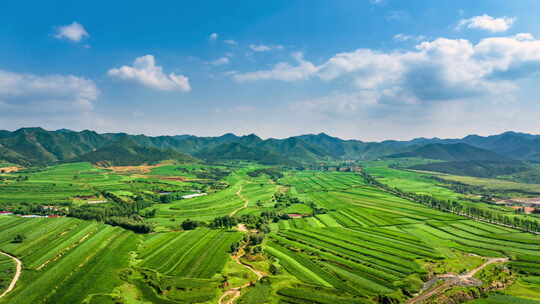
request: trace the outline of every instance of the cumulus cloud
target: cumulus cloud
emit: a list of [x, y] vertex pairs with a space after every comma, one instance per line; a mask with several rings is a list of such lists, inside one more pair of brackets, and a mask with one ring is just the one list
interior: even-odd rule
[[209, 63], [216, 66], [229, 64], [230, 63], [230, 59], [227, 57], [222, 57], [220, 58], [215, 60]]
[[305, 79], [313, 75], [317, 72], [317, 67], [310, 62], [304, 60], [302, 53], [295, 53], [292, 55], [297, 64], [298, 65], [290, 65], [289, 63], [283, 62], [274, 65], [272, 69], [245, 73], [234, 73], [233, 77], [236, 81], [241, 82], [265, 80], [295, 81]]
[[71, 75], [52, 75], [42, 76], [31, 74], [23, 74], [0, 70], [0, 103], [5, 107], [12, 109], [24, 108], [29, 110], [36, 109], [43, 111], [49, 110], [54, 111], [67, 111], [75, 109], [80, 110], [91, 110], [93, 106], [92, 104], [98, 97], [99, 91], [94, 82], [87, 79]]
[[350, 84], [343, 89], [346, 93], [336, 94], [300, 103], [308, 109], [332, 110], [336, 114], [378, 108], [387, 111], [397, 105], [433, 106], [440, 103], [450, 103], [454, 101], [501, 100], [512, 101], [520, 85], [520, 80], [536, 78], [540, 73], [540, 42], [530, 34], [525, 33], [506, 37], [492, 37], [483, 39], [476, 43], [463, 39], [451, 39], [441, 38], [420, 43], [413, 50], [383, 52], [370, 49], [360, 49], [350, 52], [338, 53], [318, 66], [300, 57], [297, 58], [298, 64], [278, 63], [272, 69], [246, 73], [236, 73], [232, 76], [238, 81], [272, 80], [291, 81], [298, 81], [316, 78], [326, 82], [338, 81]]
[[503, 16], [505, 17], [496, 18], [485, 14], [483, 15], [474, 17], [466, 19], [461, 19], [457, 25], [457, 29], [467, 28], [472, 29], [479, 29], [489, 31], [494, 33], [499, 32], [504, 32], [508, 30], [512, 26], [516, 19], [517, 18]]
[[209, 36], [209, 40], [214, 41], [218, 39], [219, 35], [216, 33], [211, 33]]
[[76, 22], [74, 22], [71, 24], [62, 26], [58, 26], [56, 29], [56, 34], [53, 36], [58, 39], [67, 39], [74, 42], [79, 42], [84, 38], [89, 36], [88, 32], [85, 29], [82, 25]]
[[285, 48], [281, 45], [264, 45], [262, 44], [258, 45], [253, 44], [249, 45], [249, 47], [252, 51], [259, 52], [264, 52], [274, 50], [281, 50]]
[[161, 66], [156, 66], [154, 56], [152, 55], [147, 55], [136, 58], [132, 66], [123, 66], [119, 68], [113, 68], [108, 71], [109, 76], [124, 80], [133, 81], [148, 87], [159, 90], [168, 91], [178, 91], [189, 92], [191, 89], [188, 77], [182, 75], [171, 73], [167, 75], [164, 73]]

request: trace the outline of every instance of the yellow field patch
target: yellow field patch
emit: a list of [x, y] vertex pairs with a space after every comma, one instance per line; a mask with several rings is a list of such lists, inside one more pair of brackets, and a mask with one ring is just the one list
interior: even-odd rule
[[0, 173], [9, 173], [16, 172], [23, 169], [23, 168], [15, 166], [11, 166], [9, 167], [4, 167], [0, 168]]

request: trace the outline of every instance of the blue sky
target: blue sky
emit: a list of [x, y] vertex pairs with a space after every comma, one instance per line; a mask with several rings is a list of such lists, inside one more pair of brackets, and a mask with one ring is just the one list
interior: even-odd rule
[[540, 2], [533, 0], [511, 1], [352, 0], [320, 1], [267, 1], [100, 1], [4, 1], [0, 6], [0, 113], [0, 128], [12, 130], [23, 126], [41, 126], [48, 129], [66, 128], [154, 135], [177, 134], [218, 135], [229, 132], [240, 134], [255, 133], [263, 137], [284, 137], [301, 134], [325, 132], [339, 137], [365, 140], [406, 139], [422, 136], [457, 137], [473, 133], [485, 135], [511, 130], [540, 134], [538, 77], [540, 68]]

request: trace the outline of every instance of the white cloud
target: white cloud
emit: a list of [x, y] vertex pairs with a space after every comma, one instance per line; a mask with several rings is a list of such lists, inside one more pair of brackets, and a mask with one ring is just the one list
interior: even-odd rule
[[52, 75], [42, 76], [31, 74], [23, 74], [0, 70], [0, 101], [3, 105], [14, 109], [19, 108], [24, 108], [29, 110], [38, 109], [41, 111], [51, 110], [56, 111], [64, 111], [76, 109], [83, 110], [89, 110], [93, 107], [92, 103], [98, 98], [99, 91], [94, 82], [87, 79], [71, 75]]
[[476, 16], [468, 19], [464, 19], [460, 20], [457, 26], [457, 29], [461, 29], [465, 27], [471, 29], [479, 29], [489, 31], [494, 33], [497, 32], [504, 32], [508, 30], [512, 26], [516, 19], [517, 18], [503, 16], [505, 17], [496, 18], [485, 14], [480, 16]]
[[238, 45], [238, 43], [234, 40], [230, 40], [231, 39], [227, 40], [224, 40], [223, 42], [230, 45]]
[[56, 33], [54, 37], [58, 39], [66, 39], [70, 40], [74, 42], [78, 42], [80, 41], [84, 38], [89, 36], [88, 32], [85, 29], [82, 25], [76, 22], [73, 22], [73, 23], [69, 25], [59, 26], [56, 28]]
[[211, 33], [209, 36], [209, 40], [214, 41], [218, 39], [219, 35], [216, 33]]
[[258, 45], [252, 44], [248, 47], [252, 50], [256, 52], [264, 52], [274, 50], [282, 50], [285, 48], [281, 45], [264, 45], [262, 44]]
[[132, 66], [123, 66], [119, 68], [113, 68], [108, 71], [109, 76], [118, 78], [124, 80], [130, 80], [154, 89], [168, 91], [175, 91], [173, 90], [188, 92], [191, 90], [188, 77], [172, 73], [168, 75], [164, 74], [161, 66], [156, 66], [154, 56], [152, 55], [146, 55], [141, 57], [136, 58]]
[[317, 67], [310, 62], [304, 60], [302, 53], [294, 53], [293, 57], [298, 64], [294, 67], [288, 63], [282, 62], [277, 64], [270, 70], [266, 70], [244, 73], [233, 73], [233, 77], [236, 81], [241, 82], [261, 80], [270, 80], [295, 81], [305, 79], [313, 75], [317, 72]]
[[230, 59], [227, 57], [222, 57], [220, 58], [215, 60], [211, 62], [210, 63], [210, 64], [218, 66], [221, 65], [225, 65], [230, 63]]
[[250, 81], [270, 79], [285, 81], [300, 81], [316, 77], [328, 82], [337, 81], [351, 84], [346, 90], [351, 92], [334, 94], [311, 103], [330, 109], [330, 100], [336, 100], [336, 109], [350, 110], [363, 108], [367, 105], [377, 105], [383, 109], [387, 109], [388, 105], [432, 105], [437, 103], [454, 101], [495, 99], [514, 100], [520, 86], [520, 81], [526, 79], [534, 79], [540, 75], [540, 40], [535, 39], [531, 34], [524, 33], [506, 37], [494, 37], [482, 39], [476, 44], [464, 39], [451, 39], [441, 38], [420, 43], [414, 50], [406, 51], [382, 52], [369, 49], [360, 49], [350, 52], [338, 53], [322, 64], [317, 66], [300, 56], [297, 60], [299, 64], [278, 63], [272, 69], [246, 73], [237, 72], [232, 76], [238, 81]]
[[408, 35], [401, 33], [394, 35], [393, 38], [396, 41], [402, 42], [409, 41], [414, 41], [418, 42], [426, 39], [426, 37], [422, 35], [414, 36], [416, 35]]

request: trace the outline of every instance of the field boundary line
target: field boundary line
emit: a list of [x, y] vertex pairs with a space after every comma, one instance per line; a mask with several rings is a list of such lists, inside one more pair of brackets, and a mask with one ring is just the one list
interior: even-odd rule
[[0, 298], [4, 297], [6, 295], [14, 289], [21, 275], [22, 271], [22, 262], [17, 258], [5, 252], [1, 251], [0, 250], [0, 254], [1, 254], [10, 258], [14, 260], [16, 264], [16, 272], [10, 284], [6, 290], [1, 294], [0, 293]]

